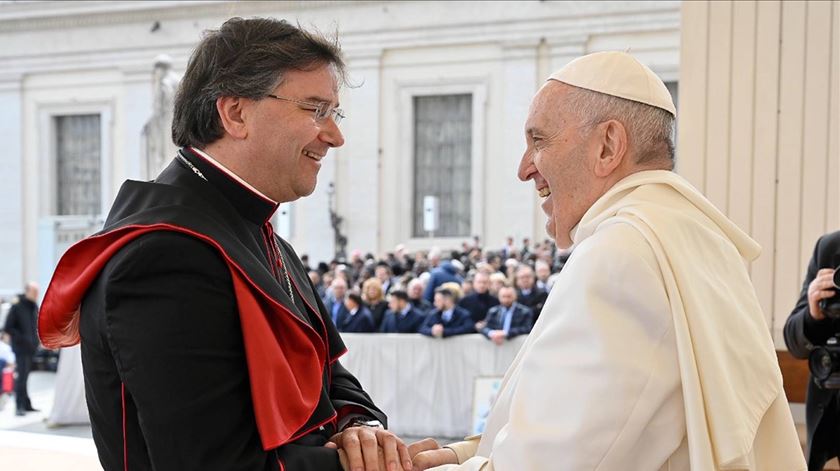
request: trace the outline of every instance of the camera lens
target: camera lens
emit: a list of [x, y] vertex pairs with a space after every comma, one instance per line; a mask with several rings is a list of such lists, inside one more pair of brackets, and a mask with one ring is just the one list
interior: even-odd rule
[[817, 380], [822, 381], [826, 380], [831, 375], [833, 370], [832, 365], [832, 359], [830, 353], [825, 348], [819, 347], [814, 349], [809, 356], [809, 365], [811, 373]]

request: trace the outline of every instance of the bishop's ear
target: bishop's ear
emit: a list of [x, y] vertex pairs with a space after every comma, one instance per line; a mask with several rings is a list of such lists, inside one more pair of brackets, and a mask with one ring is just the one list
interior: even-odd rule
[[216, 99], [216, 107], [219, 114], [222, 125], [227, 134], [236, 139], [244, 139], [247, 135], [247, 129], [243, 117], [243, 109], [247, 100], [239, 97], [229, 97], [223, 96]]
[[628, 147], [627, 132], [625, 126], [620, 122], [616, 120], [609, 120], [599, 124], [596, 133], [600, 141], [599, 146], [600, 151], [595, 166], [595, 174], [599, 177], [604, 177], [608, 176], [620, 166], [626, 157]]

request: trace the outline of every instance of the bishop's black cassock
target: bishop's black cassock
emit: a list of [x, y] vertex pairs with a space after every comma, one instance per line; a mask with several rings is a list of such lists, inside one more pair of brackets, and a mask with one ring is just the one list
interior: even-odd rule
[[81, 341], [87, 401], [100, 460], [105, 470], [340, 471], [337, 452], [321, 445], [352, 417], [387, 420], [354, 378], [337, 360], [347, 350], [292, 247], [274, 235], [269, 220], [278, 205], [258, 194], [191, 149], [184, 149], [154, 182], [125, 182], [101, 232], [76, 244], [62, 257], [45, 297], [38, 324], [42, 342], [49, 347], [69, 346]]

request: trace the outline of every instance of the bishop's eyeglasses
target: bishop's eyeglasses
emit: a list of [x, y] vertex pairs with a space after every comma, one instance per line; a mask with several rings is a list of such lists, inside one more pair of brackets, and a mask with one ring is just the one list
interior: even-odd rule
[[316, 122], [322, 122], [330, 116], [337, 126], [345, 117], [342, 109], [334, 107], [329, 102], [310, 102], [269, 94], [265, 96], [280, 100], [290, 102], [296, 104], [305, 110], [314, 112], [314, 118]]

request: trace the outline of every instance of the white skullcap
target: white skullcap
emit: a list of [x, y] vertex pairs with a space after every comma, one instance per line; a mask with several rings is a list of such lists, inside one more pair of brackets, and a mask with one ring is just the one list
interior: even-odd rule
[[561, 69], [550, 76], [548, 80], [554, 80], [578, 87], [646, 104], [663, 109], [676, 116], [676, 109], [669, 91], [661, 79], [646, 66], [628, 53], [612, 51], [589, 54], [575, 59]]

